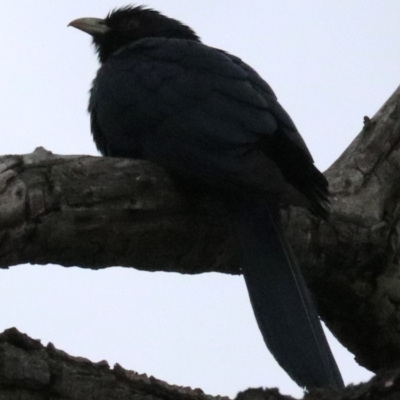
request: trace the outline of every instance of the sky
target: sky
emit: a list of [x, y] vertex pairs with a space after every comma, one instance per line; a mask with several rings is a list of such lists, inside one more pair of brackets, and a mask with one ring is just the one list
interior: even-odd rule
[[[0, 332], [13, 326], [46, 344], [50, 342], [72, 355], [86, 357], [93, 361], [107, 360], [112, 365], [117, 362], [125, 368], [155, 376], [172, 384], [202, 388], [206, 393], [234, 396], [238, 391], [251, 387], [279, 387], [283, 393], [301, 396], [301, 391], [280, 368], [266, 349], [254, 319], [243, 279], [212, 273], [195, 276], [161, 273], [149, 273], [115, 267], [100, 271], [54, 266], [24, 265], [0, 271]], [[364, 115], [372, 116], [399, 85], [400, 55], [400, 36], [398, 26], [400, 4], [399, 0], [301, 0], [249, 0], [245, 2], [222, 0], [185, 1], [181, 0], [149, 0], [146, 4], [188, 24], [197, 32], [206, 44], [226, 50], [240, 57], [258, 71], [274, 89], [281, 103], [292, 117], [314, 156], [317, 165], [322, 171], [331, 165], [361, 130]], [[88, 90], [98, 66], [88, 35], [66, 26], [71, 20], [81, 17], [104, 17], [110, 9], [129, 3], [107, 0], [84, 0], [77, 2], [46, 0], [21, 0], [3, 4], [0, 16], [0, 40], [2, 52], [0, 67], [0, 118], [2, 154], [31, 153], [38, 145], [59, 154], [82, 154], [97, 155], [90, 133], [87, 110]], [[366, 381], [372, 375], [353, 361], [353, 357], [330, 334], [329, 339], [346, 383]]]

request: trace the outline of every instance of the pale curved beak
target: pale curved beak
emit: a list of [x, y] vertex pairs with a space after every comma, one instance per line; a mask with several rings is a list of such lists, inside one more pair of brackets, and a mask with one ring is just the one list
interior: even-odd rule
[[95, 18], [80, 18], [70, 22], [68, 25], [87, 33], [91, 35], [102, 35], [106, 33], [109, 29], [103, 19]]

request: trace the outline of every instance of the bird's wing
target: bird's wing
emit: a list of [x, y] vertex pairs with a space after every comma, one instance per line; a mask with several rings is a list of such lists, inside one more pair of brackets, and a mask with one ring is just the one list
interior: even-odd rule
[[91, 96], [92, 128], [97, 145], [103, 154], [122, 155], [128, 148], [131, 156], [134, 148], [137, 156], [142, 152], [145, 158], [155, 159], [170, 170], [190, 170], [191, 175], [198, 173], [200, 178], [214, 180], [211, 184], [239, 187], [280, 197], [284, 201], [291, 192], [287, 187], [287, 181], [299, 191], [304, 186], [297, 183], [302, 178], [297, 171], [313, 170], [312, 160], [307, 148], [289, 116], [279, 104], [274, 93], [256, 72], [239, 59], [221, 51], [193, 41], [174, 39], [152, 38], [141, 40], [122, 49], [115, 54], [102, 66], [94, 83]]
[[[277, 134], [263, 138], [259, 143], [265, 155], [276, 162], [285, 178], [292, 185], [309, 200], [309, 208], [317, 215], [323, 218], [327, 217], [330, 210], [330, 206], [328, 196], [328, 183], [326, 179], [314, 165], [312, 157], [304, 141], [291, 118], [275, 97], [275, 101], [269, 101], [269, 112], [275, 117], [278, 122], [278, 130]], [[251, 83], [254, 89], [260, 93], [264, 98], [269, 98], [274, 95], [272, 90], [268, 83], [263, 80], [257, 72], [239, 58], [232, 55], [227, 54], [231, 59], [235, 63], [245, 70], [248, 74], [248, 79]]]

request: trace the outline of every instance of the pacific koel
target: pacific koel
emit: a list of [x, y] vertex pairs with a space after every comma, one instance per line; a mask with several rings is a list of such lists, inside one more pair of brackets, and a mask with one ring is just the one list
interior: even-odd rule
[[111, 11], [106, 18], [82, 18], [72, 21], [70, 25], [91, 35], [101, 65], [93, 82], [90, 94], [89, 108], [93, 138], [98, 149], [104, 156], [146, 159], [161, 166], [182, 183], [222, 198], [231, 214], [232, 229], [241, 247], [241, 266], [256, 319], [265, 343], [278, 362], [300, 387], [343, 387], [343, 381], [322, 329], [315, 307], [299, 267], [282, 230], [279, 210], [282, 205], [298, 205], [308, 207], [318, 218], [328, 218], [329, 208], [327, 181], [314, 165], [312, 157], [292, 120], [279, 103], [270, 86], [249, 66], [240, 59], [224, 51], [205, 45], [191, 28], [154, 10], [140, 6], [128, 6]]

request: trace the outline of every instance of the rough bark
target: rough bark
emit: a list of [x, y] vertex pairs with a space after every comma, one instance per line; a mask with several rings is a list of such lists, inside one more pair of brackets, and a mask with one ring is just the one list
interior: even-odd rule
[[[0, 159], [0, 267], [4, 268], [22, 263], [53, 263], [65, 266], [75, 265], [88, 268], [101, 268], [118, 265], [152, 271], [159, 270], [193, 274], [212, 271], [236, 274], [240, 273], [236, 260], [235, 241], [230, 235], [225, 213], [221, 204], [206, 198], [199, 201], [178, 189], [162, 170], [146, 162], [81, 156], [57, 156], [38, 148], [33, 154], [21, 156], [5, 156]], [[305, 210], [293, 209], [284, 212], [287, 234], [314, 294], [320, 314], [335, 335], [356, 357], [359, 363], [373, 371], [400, 367], [400, 282], [399, 259], [400, 233], [398, 200], [400, 193], [400, 87], [372, 119], [366, 118], [363, 130], [344, 153], [326, 173], [331, 188], [333, 212], [329, 222], [318, 221]]]
[[[64, 400], [165, 400], [230, 400], [226, 397], [205, 395], [201, 389], [195, 389], [170, 385], [153, 377], [126, 370], [117, 364], [112, 369], [105, 360], [94, 364], [83, 357], [73, 357], [60, 350], [56, 349], [51, 343], [45, 347], [37, 340], [32, 339], [13, 328], [0, 334], [0, 400], [47, 400], [51, 399]], [[391, 400], [400, 398], [400, 371], [388, 371], [374, 378], [368, 383], [349, 387], [342, 391], [328, 390], [319, 390], [313, 391], [305, 396], [304, 400]], [[277, 389], [250, 389], [237, 395], [236, 400], [294, 400], [291, 396], [281, 395]]]
[[34, 153], [26, 155], [7, 156], [0, 158], [0, 268], [29, 262], [40, 264], [54, 263], [65, 266], [75, 265], [93, 269], [119, 265], [152, 271], [159, 270], [186, 273], [198, 273], [212, 271], [239, 273], [227, 227], [224, 210], [218, 202], [208, 199], [200, 201], [176, 188], [166, 173], [156, 166], [144, 161], [84, 156], [57, 156], [39, 147]]

